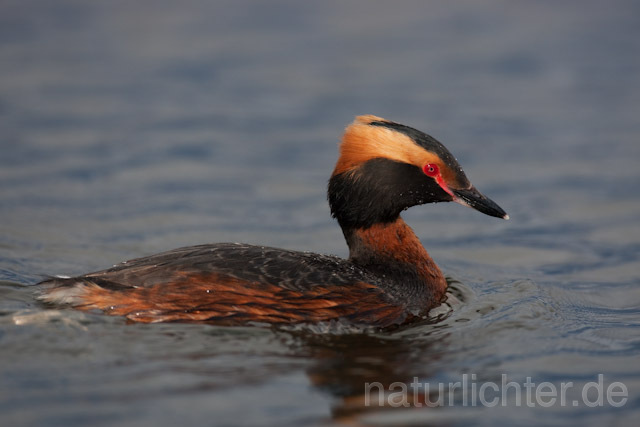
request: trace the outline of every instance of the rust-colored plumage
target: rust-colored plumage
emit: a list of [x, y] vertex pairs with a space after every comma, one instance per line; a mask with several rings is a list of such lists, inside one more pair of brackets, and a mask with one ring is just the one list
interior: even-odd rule
[[444, 201], [456, 201], [491, 215], [507, 218], [503, 210], [472, 187], [456, 160], [437, 140], [415, 129], [374, 116], [360, 116], [346, 129], [337, 163], [329, 183], [329, 201], [332, 213], [342, 228], [350, 251], [349, 259], [324, 255], [251, 245], [226, 243], [188, 247], [129, 261], [105, 270], [77, 277], [48, 279], [40, 284], [40, 299], [49, 303], [70, 305], [77, 309], [121, 316], [136, 322], [207, 322], [225, 325], [256, 323], [277, 324], [342, 321], [358, 325], [388, 327], [424, 317], [431, 308], [441, 303], [445, 295], [446, 283], [443, 275], [409, 226], [400, 217], [401, 211], [415, 205]]
[[366, 248], [388, 259], [393, 259], [402, 264], [415, 266], [417, 272], [424, 282], [430, 284], [429, 289], [433, 299], [437, 301], [444, 296], [446, 289], [446, 280], [438, 267], [426, 251], [413, 231], [400, 217], [397, 221], [389, 224], [377, 224], [369, 228], [356, 230], [356, 234]]
[[222, 325], [241, 325], [249, 322], [275, 324], [298, 322], [318, 322], [342, 319], [359, 323], [383, 327], [403, 322], [407, 316], [399, 306], [381, 305], [382, 293], [376, 286], [358, 281], [349, 286], [319, 285], [305, 291], [285, 289], [276, 285], [247, 282], [215, 274], [188, 276], [179, 281], [166, 283], [149, 288], [136, 288], [115, 292], [94, 285], [89, 288], [83, 297], [85, 304], [76, 307], [83, 310], [97, 309], [109, 314], [123, 316], [133, 321], [146, 323], [175, 321], [188, 322], [210, 322]]

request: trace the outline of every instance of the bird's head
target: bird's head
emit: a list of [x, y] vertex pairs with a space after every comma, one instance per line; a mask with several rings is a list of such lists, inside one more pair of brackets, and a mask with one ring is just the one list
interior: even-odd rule
[[436, 139], [416, 129], [371, 115], [359, 116], [346, 128], [340, 148], [340, 155], [329, 183], [328, 195], [332, 214], [340, 223], [342, 227], [367, 228], [375, 224], [395, 221], [402, 211], [412, 206], [429, 203], [454, 201], [491, 216], [508, 219], [508, 215], [494, 202], [475, 189], [453, 155]]

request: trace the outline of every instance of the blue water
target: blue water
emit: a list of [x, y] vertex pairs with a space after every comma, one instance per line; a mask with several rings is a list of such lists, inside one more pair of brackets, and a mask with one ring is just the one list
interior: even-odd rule
[[[640, 75], [640, 7], [634, 1], [504, 2], [392, 2], [198, 1], [4, 1], [0, 5], [0, 425], [5, 426], [164, 425], [267, 426], [334, 425], [636, 425], [640, 412]], [[510, 213], [511, 221], [499, 221], [452, 203], [412, 208], [404, 216], [452, 282], [449, 306], [436, 321], [386, 333], [342, 334], [309, 329], [281, 330], [170, 324], [135, 325], [113, 317], [46, 308], [34, 301], [30, 286], [48, 274], [79, 274], [176, 247], [208, 242], [237, 241], [347, 256], [341, 231], [330, 217], [324, 194], [343, 128], [358, 114], [374, 114], [424, 130], [438, 138], [455, 154], [473, 183]], [[469, 403], [451, 383], [501, 384], [503, 374], [524, 389], [527, 382], [571, 385], [564, 404], [544, 397], [530, 405], [510, 394], [496, 406]], [[421, 405], [425, 394], [393, 393], [415, 380], [419, 386], [445, 384], [444, 393], [430, 393], [429, 400], [452, 396], [433, 409]], [[604, 390], [617, 382], [627, 389], [624, 405], [618, 397], [599, 405], [591, 385], [601, 373]], [[366, 385], [377, 382], [388, 391], [385, 407], [365, 401]]]

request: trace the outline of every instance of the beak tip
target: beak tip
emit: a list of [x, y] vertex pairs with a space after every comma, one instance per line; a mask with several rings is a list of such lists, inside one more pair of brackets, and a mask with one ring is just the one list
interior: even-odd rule
[[510, 219], [509, 215], [493, 201], [480, 193], [475, 187], [469, 187], [471, 188], [454, 190], [455, 197], [453, 201], [472, 208], [487, 215], [508, 220]]

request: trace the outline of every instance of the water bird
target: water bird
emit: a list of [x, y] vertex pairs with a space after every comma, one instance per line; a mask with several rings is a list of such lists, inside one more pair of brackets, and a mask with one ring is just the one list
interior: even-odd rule
[[401, 212], [413, 206], [431, 203], [454, 201], [491, 216], [508, 219], [506, 212], [473, 186], [452, 154], [435, 138], [414, 128], [371, 115], [357, 117], [345, 130], [339, 150], [340, 154], [328, 184], [328, 197], [331, 213], [342, 229], [349, 251], [349, 258], [239, 243], [206, 244], [181, 248], [124, 262], [107, 269], [75, 277], [55, 277], [39, 282], [39, 299], [46, 303], [70, 306], [83, 311], [96, 311], [124, 317], [135, 322], [198, 322], [225, 325], [269, 324], [274, 325], [325, 322], [346, 322], [350, 324], [386, 328], [425, 318], [431, 309], [441, 304], [445, 298], [447, 285], [444, 275], [425, 249], [414, 232], [401, 217]]

